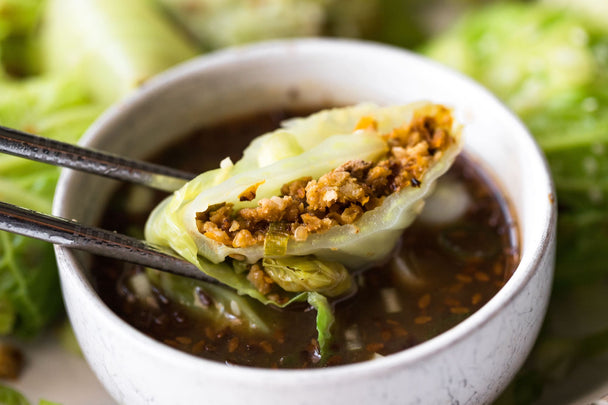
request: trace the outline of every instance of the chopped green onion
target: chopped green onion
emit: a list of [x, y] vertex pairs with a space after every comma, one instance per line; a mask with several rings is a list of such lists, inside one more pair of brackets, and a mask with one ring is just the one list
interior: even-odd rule
[[264, 243], [264, 257], [273, 257], [284, 256], [287, 250], [287, 246], [289, 239], [289, 224], [285, 222], [273, 222], [269, 224], [269, 228]]

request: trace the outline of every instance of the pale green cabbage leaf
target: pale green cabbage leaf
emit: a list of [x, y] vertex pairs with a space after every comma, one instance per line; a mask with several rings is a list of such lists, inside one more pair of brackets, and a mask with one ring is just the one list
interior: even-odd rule
[[[3, 320], [0, 326], [0, 335], [33, 336], [57, 317], [63, 310], [58, 277], [51, 244], [7, 233], [0, 233], [0, 316]], [[88, 94], [69, 77], [37, 77], [30, 79], [0, 83], [0, 124], [68, 142], [75, 142], [104, 108], [90, 101]], [[40, 211], [50, 213], [53, 194], [60, 168], [7, 155], [0, 155], [0, 200], [13, 204]]]
[[598, 28], [606, 30], [608, 26], [608, 3], [604, 0], [542, 0], [540, 1], [550, 6], [564, 7], [565, 12], [577, 14], [588, 19], [589, 22]]
[[[351, 133], [362, 116], [374, 117], [378, 124], [377, 134], [387, 133], [394, 128], [410, 121], [416, 109], [426, 104], [421, 103], [404, 106], [382, 107], [366, 105], [329, 110], [305, 118], [288, 121], [284, 128], [256, 139], [245, 151], [242, 159], [234, 165], [203, 173], [157, 207], [151, 215], [146, 225], [146, 238], [155, 243], [169, 246], [185, 258], [207, 271], [199, 259], [221, 264], [229, 255], [239, 255], [252, 264], [264, 257], [264, 246], [258, 245], [242, 248], [229, 247], [203, 236], [197, 229], [195, 218], [197, 212], [204, 212], [209, 206], [226, 201], [234, 204], [235, 209], [256, 205], [260, 199], [278, 195], [283, 184], [307, 176], [316, 178], [350, 160], [359, 159], [373, 161], [386, 154], [387, 146], [383, 140], [368, 133]], [[450, 149], [446, 150], [443, 159], [427, 171], [420, 187], [405, 189], [386, 198], [381, 208], [369, 211], [353, 224], [334, 227], [326, 232], [311, 235], [303, 242], [289, 241], [285, 255], [292, 256], [313, 255], [322, 260], [341, 263], [350, 269], [358, 269], [382, 259], [389, 254], [404, 228], [411, 223], [422, 207], [424, 197], [430, 192], [433, 182], [448, 169], [460, 148], [460, 143], [456, 142]], [[266, 152], [275, 146], [274, 139], [279, 135], [294, 138], [285, 145], [291, 145], [280, 153], [281, 159], [273, 161]], [[240, 203], [238, 197], [245, 189], [261, 182], [255, 200]]]
[[[25, 397], [25, 396], [16, 390], [4, 385], [0, 384], [0, 405], [30, 405], [30, 403]], [[61, 405], [61, 404], [42, 399], [38, 403], [38, 405]]]
[[379, 0], [275, 0], [253, 1], [231, 0], [155, 0], [175, 19], [206, 49], [213, 49], [270, 39], [317, 36], [329, 34], [343, 36], [360, 36], [369, 31], [376, 19]]
[[313, 256], [284, 256], [275, 258], [263, 258], [263, 267], [268, 276], [284, 290], [292, 292], [308, 291], [309, 292], [317, 292], [332, 297], [341, 295], [349, 291], [353, 285], [347, 269], [341, 263], [335, 262], [322, 261], [317, 259]]
[[7, 405], [30, 405], [30, 403], [22, 394], [15, 390], [4, 385], [0, 385], [0, 404]]
[[465, 17], [452, 29], [423, 48], [428, 55], [460, 70], [478, 80], [495, 93], [525, 121], [547, 156], [555, 180], [560, 206], [578, 208], [608, 209], [608, 191], [606, 153], [608, 145], [608, 24], [600, 27], [591, 24], [578, 13], [542, 4], [502, 4], [480, 10]]
[[0, 0], [0, 61], [4, 71], [13, 76], [23, 76], [37, 73], [39, 69], [38, 44], [36, 37], [36, 32], [39, 27], [39, 20], [45, 4], [45, 0]]
[[49, 72], [60, 73], [68, 72], [79, 80], [82, 86], [91, 90], [99, 100], [108, 103], [113, 102], [131, 91], [156, 74], [172, 66], [195, 56], [198, 50], [149, 0], [48, 0], [45, 12], [41, 35], [44, 68]]
[[[308, 292], [291, 294], [289, 300], [281, 304], [271, 301], [249, 284], [243, 283], [239, 292], [254, 298], [257, 300], [236, 293], [233, 289], [181, 277], [151, 269], [148, 269], [146, 273], [150, 281], [156, 285], [170, 299], [188, 309], [201, 320], [209, 322], [217, 326], [225, 325], [235, 329], [245, 329], [245, 333], [253, 333], [268, 334], [272, 332], [271, 327], [265, 319], [264, 313], [268, 310], [262, 306], [269, 304], [284, 308], [296, 302], [307, 302], [317, 311], [316, 322], [320, 355], [322, 361], [326, 360], [331, 352], [330, 345], [332, 336], [331, 327], [335, 320], [332, 307], [328, 300], [322, 295], [316, 292]], [[201, 289], [212, 298], [213, 306], [206, 306], [200, 301], [197, 289]], [[223, 263], [218, 266], [224, 266], [229, 269], [227, 264]], [[238, 318], [240, 322], [232, 322]], [[233, 305], [237, 306], [236, 311]]]

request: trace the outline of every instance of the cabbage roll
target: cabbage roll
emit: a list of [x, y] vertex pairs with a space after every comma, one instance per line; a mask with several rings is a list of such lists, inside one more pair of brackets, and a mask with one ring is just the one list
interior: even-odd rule
[[326, 296], [338, 296], [350, 289], [350, 272], [363, 269], [387, 258], [395, 246], [403, 230], [415, 219], [438, 177], [447, 171], [462, 147], [461, 130], [448, 107], [419, 101], [410, 105], [384, 107], [368, 104], [325, 110], [305, 118], [296, 118], [283, 123], [282, 128], [256, 138], [246, 149], [242, 158], [234, 164], [227, 159], [217, 169], [203, 173], [166, 199], [153, 211], [146, 225], [145, 234], [149, 241], [170, 247], [205, 272], [240, 291], [265, 301], [285, 302], [286, 298], [278, 298], [284, 293], [318, 292]]

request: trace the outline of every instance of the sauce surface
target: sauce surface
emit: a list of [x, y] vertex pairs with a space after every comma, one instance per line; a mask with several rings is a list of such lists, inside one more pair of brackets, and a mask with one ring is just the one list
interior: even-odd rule
[[[147, 300], [135, 294], [129, 281], [144, 270], [139, 267], [103, 258], [95, 259], [93, 272], [96, 286], [103, 301], [123, 319], [145, 334], [176, 348], [199, 356], [229, 364], [276, 368], [308, 368], [353, 363], [391, 354], [411, 347], [444, 332], [472, 314], [494, 296], [512, 274], [519, 260], [517, 230], [508, 206], [497, 189], [475, 164], [465, 157], [460, 157], [441, 181], [462, 191], [468, 204], [465, 213], [449, 223], [435, 224], [420, 218], [406, 230], [391, 260], [355, 276], [358, 289], [356, 296], [335, 305], [336, 322], [333, 326], [332, 354], [326, 362], [320, 362], [317, 350], [315, 319], [316, 313], [306, 306], [285, 310], [266, 307], [254, 300], [246, 298], [250, 307], [262, 316], [272, 332], [266, 334], [244, 330], [236, 319], [233, 324], [216, 324], [200, 316], [200, 308], [192, 308], [173, 301], [154, 285]], [[191, 172], [200, 172], [217, 167], [224, 157], [230, 156], [234, 162], [253, 137], [277, 128], [281, 120], [298, 114], [288, 110], [250, 116], [213, 127], [201, 129], [152, 159], [156, 162]], [[165, 195], [134, 186], [125, 186], [111, 198], [101, 226], [140, 237], [147, 215]], [[194, 288], [200, 302], [211, 303], [212, 298]]]

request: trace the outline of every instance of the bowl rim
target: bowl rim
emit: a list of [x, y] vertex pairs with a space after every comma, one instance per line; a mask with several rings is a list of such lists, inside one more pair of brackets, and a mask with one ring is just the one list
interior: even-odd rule
[[[404, 49], [368, 41], [346, 39], [307, 38], [268, 41], [220, 50], [194, 58], [152, 78], [124, 99], [108, 108], [89, 128], [79, 142], [85, 146], [95, 142], [97, 132], [110, 123], [117, 116], [127, 114], [130, 106], [179, 81], [185, 76], [201, 69], [232, 62], [239, 58], [261, 55], [268, 52], [284, 52], [297, 47], [299, 51], [318, 52], [322, 49], [330, 50], [336, 47], [358, 52], [369, 52], [384, 56], [403, 57], [438, 69], [460, 81], [484, 96], [509, 120], [531, 154], [537, 157], [543, 170], [542, 174], [546, 182], [547, 202], [540, 242], [533, 251], [520, 258], [520, 262], [513, 274], [501, 289], [482, 307], [463, 321], [439, 335], [406, 350], [376, 360], [318, 369], [271, 369], [243, 366], [227, 366], [223, 363], [196, 357], [173, 348], [143, 334], [120, 318], [105, 305], [83, 273], [80, 264], [68, 247], [55, 246], [61, 277], [75, 278], [83, 292], [106, 321], [121, 335], [176, 363], [192, 368], [204, 367], [214, 373], [229, 373], [231, 378], [271, 377], [280, 384], [292, 379], [295, 375], [327, 382], [327, 378], [340, 378], [347, 374], [351, 378], [357, 374], [367, 374], [382, 370], [383, 372], [415, 363], [444, 350], [461, 341], [497, 316], [502, 308], [520, 295], [524, 287], [534, 276], [554, 239], [557, 214], [555, 199], [555, 190], [547, 162], [540, 148], [528, 130], [516, 116], [485, 88], [467, 76], [420, 55]], [[63, 211], [73, 177], [78, 174], [64, 169], [60, 175], [53, 204], [53, 214], [66, 216]]]

